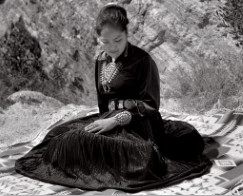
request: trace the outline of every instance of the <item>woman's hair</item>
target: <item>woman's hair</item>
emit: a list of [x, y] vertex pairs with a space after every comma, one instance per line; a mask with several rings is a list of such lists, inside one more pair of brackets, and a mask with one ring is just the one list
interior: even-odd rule
[[127, 14], [126, 10], [122, 7], [118, 5], [114, 4], [108, 4], [101, 9], [97, 17], [96, 21], [96, 25], [95, 29], [97, 34], [100, 35], [103, 27], [105, 25], [110, 25], [113, 27], [118, 28], [122, 31], [126, 31], [127, 34], [127, 26], [129, 22], [128, 17], [127, 19]]

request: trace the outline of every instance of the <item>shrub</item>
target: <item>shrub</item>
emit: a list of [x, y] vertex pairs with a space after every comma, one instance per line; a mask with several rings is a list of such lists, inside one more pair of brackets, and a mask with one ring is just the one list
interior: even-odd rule
[[221, 27], [226, 27], [231, 35], [233, 35], [233, 39], [237, 40], [236, 41], [236, 45], [239, 47], [243, 48], [243, 1], [241, 0], [226, 0], [225, 4], [219, 8], [216, 12], [216, 13], [221, 20], [221, 24], [218, 25]]
[[83, 94], [82, 82], [81, 78], [71, 81], [64, 69], [57, 66], [59, 65], [54, 65], [52, 70], [48, 74], [43, 70], [43, 66], [41, 58], [41, 48], [37, 39], [32, 36], [27, 30], [24, 23], [22, 17], [20, 17], [19, 21], [12, 25], [10, 30], [0, 39], [0, 70], [1, 68], [0, 77], [0, 93], [1, 101], [0, 106], [5, 107], [8, 105], [6, 98], [11, 94], [17, 91], [22, 90], [30, 90], [37, 91], [41, 92], [46, 95], [57, 99], [65, 103], [77, 102], [77, 99], [80, 99], [80, 94]]
[[[225, 108], [234, 109], [241, 106], [242, 102], [243, 78], [243, 70], [242, 63], [240, 60], [237, 65], [235, 60], [235, 59], [229, 59], [231, 63], [225, 63], [222, 61], [215, 62], [214, 64], [199, 63], [191, 65], [186, 70], [184, 67], [180, 66], [172, 70], [167, 72], [166, 77], [166, 83], [168, 86], [164, 95], [167, 98], [173, 97], [178, 99], [181, 103], [183, 108], [193, 109], [195, 111], [209, 110], [215, 107], [221, 108]], [[230, 54], [228, 58], [231, 58]]]

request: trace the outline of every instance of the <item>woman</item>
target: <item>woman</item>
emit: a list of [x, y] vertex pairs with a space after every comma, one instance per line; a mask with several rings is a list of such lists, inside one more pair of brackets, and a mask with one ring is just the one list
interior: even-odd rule
[[185, 179], [200, 176], [209, 170], [211, 163], [202, 153], [204, 148], [203, 139], [194, 127], [186, 122], [166, 120], [162, 119], [159, 112], [160, 98], [160, 86], [158, 68], [149, 54], [143, 50], [131, 44], [127, 39], [127, 24], [129, 23], [125, 9], [117, 5], [107, 5], [101, 9], [96, 22], [96, 30], [99, 42], [103, 50], [96, 59], [95, 68], [95, 77], [99, 110], [99, 114], [94, 114], [67, 122], [52, 129], [45, 137], [41, 143], [36, 146], [27, 154], [16, 161], [16, 171], [24, 175], [47, 182], [90, 190], [102, 190], [108, 188], [113, 188], [131, 192], [139, 191], [150, 188], [162, 187], [177, 183]]

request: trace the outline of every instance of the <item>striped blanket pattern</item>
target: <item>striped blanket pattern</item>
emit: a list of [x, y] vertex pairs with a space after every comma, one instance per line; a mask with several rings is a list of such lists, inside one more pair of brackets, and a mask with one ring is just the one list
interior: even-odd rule
[[[164, 114], [161, 112], [162, 117], [165, 119], [186, 121], [195, 126], [203, 137], [206, 143], [206, 147], [204, 152], [214, 163], [209, 173], [197, 178], [186, 180], [178, 184], [161, 189], [149, 190], [131, 194], [132, 195], [206, 195], [213, 195], [224, 194], [239, 195], [243, 194], [243, 113], [233, 111], [229, 111], [224, 113], [219, 113], [209, 116], [198, 116], [175, 114]], [[12, 194], [17, 195], [29, 195], [27, 194], [41, 195], [120, 195], [130, 194], [113, 189], [109, 189], [100, 192], [96, 191], [87, 191], [76, 188], [72, 188], [63, 186], [46, 183], [23, 176], [15, 172], [14, 167], [15, 160], [27, 153], [32, 148], [42, 140], [44, 134], [40, 134], [35, 140], [10, 146], [6, 149], [0, 151], [0, 195], [8, 195]], [[64, 118], [52, 125], [49, 129], [58, 124], [74, 118], [69, 116], [68, 118]]]

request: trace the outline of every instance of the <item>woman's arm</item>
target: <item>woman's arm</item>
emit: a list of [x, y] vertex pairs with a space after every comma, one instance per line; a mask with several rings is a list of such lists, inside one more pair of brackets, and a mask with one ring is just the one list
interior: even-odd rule
[[98, 65], [98, 61], [96, 58], [95, 65], [95, 83], [97, 95], [98, 106], [99, 108], [99, 113], [101, 114], [108, 111], [109, 110], [108, 107], [108, 99], [105, 98], [105, 95], [101, 94], [98, 87], [99, 76], [98, 72], [99, 70]]
[[[100, 119], [93, 122], [88, 125], [84, 128], [86, 131], [96, 133], [101, 133], [110, 130], [114, 127], [118, 125], [117, 124], [114, 118], [114, 117], [112, 118], [104, 119]], [[99, 55], [96, 59], [95, 64], [95, 82], [97, 97], [99, 111], [99, 115], [100, 115], [108, 111], [109, 111], [108, 105], [109, 103], [108, 99], [104, 96], [106, 95], [100, 93], [99, 88], [99, 68], [98, 61]]]
[[159, 110], [160, 102], [160, 81], [158, 68], [156, 64], [152, 58], [149, 55], [144, 57], [138, 65], [135, 70], [135, 72], [137, 75], [137, 80], [139, 88], [138, 90], [139, 94], [139, 99], [125, 101], [124, 105], [128, 108], [127, 110], [131, 112], [132, 116], [132, 120], [136, 120], [141, 118], [142, 117], [150, 114]]
[[[137, 79], [140, 87], [139, 89], [139, 93], [140, 101], [141, 101], [147, 105], [157, 110], [159, 109], [160, 103], [160, 83], [159, 72], [156, 64], [153, 59], [149, 56], [147, 56], [143, 58], [143, 59], [140, 66], [136, 69], [138, 69], [141, 71], [137, 71], [138, 75]], [[150, 111], [146, 109], [146, 111], [144, 111], [144, 115], [145, 114]]]

